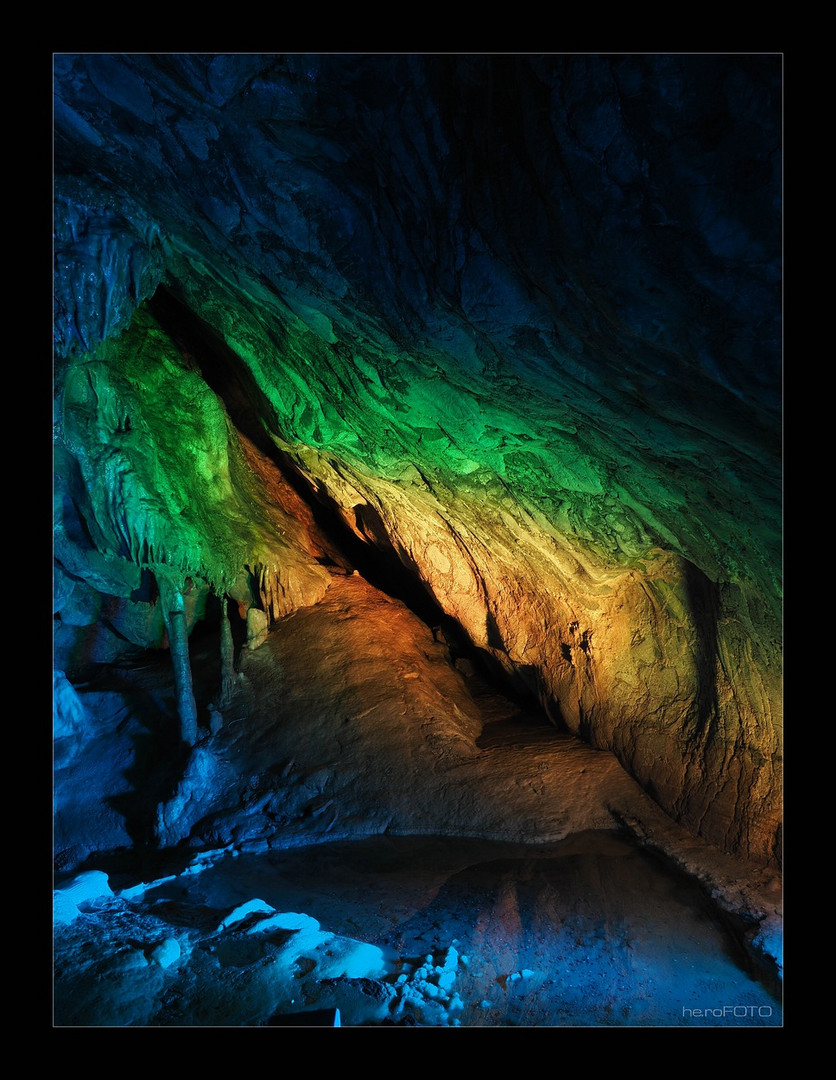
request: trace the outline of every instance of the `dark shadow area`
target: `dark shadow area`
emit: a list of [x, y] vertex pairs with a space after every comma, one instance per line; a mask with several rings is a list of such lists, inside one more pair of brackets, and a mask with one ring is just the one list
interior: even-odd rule
[[[112, 669], [103, 683], [109, 692], [120, 696], [132, 729], [145, 728], [131, 733], [132, 763], [122, 774], [131, 785], [132, 791], [106, 798], [106, 802], [123, 817], [126, 830], [136, 850], [141, 852], [156, 845], [155, 834], [158, 807], [173, 796], [189, 758], [190, 748], [180, 741], [176, 702], [173, 686], [163, 697], [158, 691], [146, 689], [134, 683], [127, 672]], [[97, 854], [93, 861], [99, 866]]]
[[101, 871], [107, 874], [109, 885], [114, 892], [133, 887], [139, 882], [150, 882], [172, 876], [176, 877], [185, 871], [194, 858], [194, 852], [186, 847], [163, 848], [150, 845], [146, 847], [124, 848], [94, 852], [82, 862], [68, 870], [57, 872], [54, 877], [54, 887], [58, 889], [84, 871]]
[[702, 731], [711, 724], [719, 709], [715, 671], [718, 652], [718, 631], [717, 626], [720, 609], [719, 588], [698, 567], [686, 561], [684, 565], [684, 577], [690, 612], [697, 634], [698, 649], [696, 660], [698, 681], [697, 698], [699, 726]]
[[[131, 842], [131, 849], [108, 852], [93, 852], [73, 870], [108, 869], [105, 864], [111, 856], [126, 872], [156, 854], [158, 810], [174, 796], [190, 759], [193, 749], [181, 741], [174, 674], [168, 650], [138, 650], [135, 656], [121, 658], [118, 663], [98, 664], [89, 681], [82, 689], [82, 704], [92, 720], [103, 724], [113, 742], [113, 752], [126, 762], [120, 773], [130, 789], [102, 798], [123, 820], [123, 827]], [[189, 644], [193, 686], [199, 714], [199, 739], [209, 734], [208, 705], [220, 685], [220, 662], [216, 623], [221, 603], [216, 600], [216, 611], [210, 610], [208, 623], [199, 622]], [[84, 784], [84, 776], [71, 766], [71, 775], [63, 782], [71, 786]], [[94, 789], [99, 780], [91, 776], [88, 782]], [[88, 738], [97, 740], [93, 732]]]
[[249, 369], [214, 330], [202, 320], [169, 288], [160, 286], [147, 302], [150, 312], [189, 362], [196, 367], [207, 384], [223, 402], [234, 425], [261, 451], [272, 458], [276, 448], [266, 433], [264, 425], [273, 415], [273, 409]]
[[321, 1010], [309, 1010], [304, 1012], [284, 1013], [276, 1013], [268, 1020], [264, 1026], [272, 1027], [276, 1026], [285, 1027], [341, 1027], [339, 1010], [332, 1008]]

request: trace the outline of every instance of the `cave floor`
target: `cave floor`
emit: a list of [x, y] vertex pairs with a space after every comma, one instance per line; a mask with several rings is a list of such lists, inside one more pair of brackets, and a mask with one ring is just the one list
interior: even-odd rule
[[[753, 976], [722, 920], [696, 885], [620, 834], [592, 832], [538, 847], [439, 837], [373, 837], [258, 855], [225, 856], [163, 876], [136, 896], [112, 873], [114, 896], [90, 906], [56, 937], [57, 1026], [298, 1026], [332, 1026], [338, 1010], [341, 1027], [781, 1027], [781, 999]], [[314, 921], [315, 934], [291, 949], [286, 932], [270, 928], [270, 910]], [[177, 959], [165, 970], [151, 960], [155, 942], [176, 943]], [[255, 914], [224, 927], [225, 915], [249, 907]]]
[[[427, 626], [355, 577], [338, 580], [322, 602], [282, 622], [259, 650], [242, 654], [240, 693], [218, 733], [203, 735], [165, 815], [187, 837], [191, 811], [210, 788], [221, 801], [199, 809], [193, 836], [165, 847], [99, 848], [55, 882], [58, 890], [75, 872], [104, 871], [110, 886], [54, 932], [54, 1018], [56, 1026], [285, 1026], [338, 1009], [343, 1027], [775, 1027], [783, 1023], [777, 980], [749, 967], [753, 955], [739, 947], [741, 927], [780, 905], [780, 880], [718, 852], [672, 823], [608, 754], [581, 743], [480, 678], [456, 672]], [[86, 692], [112, 709], [100, 711], [96, 783], [111, 793], [112, 837], [123, 837], [122, 814], [136, 837], [163, 788], [156, 756], [144, 749], [163, 709], [157, 674], [142, 667], [113, 672]], [[92, 775], [68, 752], [60, 763], [66, 806], [85, 823], [103, 804], [85, 802]], [[216, 663], [194, 642], [195, 682], [204, 701], [217, 678]], [[287, 820], [267, 819], [263, 807], [278, 807]], [[151, 790], [150, 800], [136, 802], [134, 791]]]
[[[459, 957], [453, 989], [462, 1009], [445, 1010], [444, 1022], [476, 1027], [605, 1026], [773, 1026], [781, 1022], [781, 1004], [750, 972], [732, 937], [693, 882], [663, 866], [657, 859], [616, 833], [589, 832], [540, 848], [435, 838], [380, 838], [286, 854], [255, 872], [268, 875], [261, 893], [277, 887], [274, 905], [314, 913], [327, 930], [381, 946], [392, 965], [392, 976], [407, 972], [406, 986], [424, 963], [438, 963], [452, 945]], [[399, 1005], [403, 1023], [421, 1022], [422, 1009], [410, 1010], [408, 997]], [[340, 1007], [339, 994], [327, 1003]]]

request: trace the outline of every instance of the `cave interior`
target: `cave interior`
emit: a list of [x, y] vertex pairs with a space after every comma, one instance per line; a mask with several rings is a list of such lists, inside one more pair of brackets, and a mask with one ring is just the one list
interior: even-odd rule
[[74, 53], [53, 54], [53, 961], [54, 1027], [773, 1027], [782, 1025], [783, 386], [782, 295], [782, 54]]

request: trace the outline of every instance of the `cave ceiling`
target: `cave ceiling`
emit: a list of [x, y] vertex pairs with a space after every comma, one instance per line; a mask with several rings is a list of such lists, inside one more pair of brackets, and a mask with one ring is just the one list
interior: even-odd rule
[[771, 860], [779, 847], [781, 789], [782, 354], [781, 65], [780, 55], [458, 55], [90, 54], [54, 56], [54, 227], [56, 664], [72, 678], [130, 647], [159, 649], [166, 637], [157, 595], [183, 595], [190, 629], [199, 623], [211, 596], [226, 596], [273, 622], [322, 598], [346, 553], [322, 525], [326, 514], [372, 560], [407, 572], [488, 661], [537, 696], [554, 721], [614, 754], [666, 811], [729, 851]]

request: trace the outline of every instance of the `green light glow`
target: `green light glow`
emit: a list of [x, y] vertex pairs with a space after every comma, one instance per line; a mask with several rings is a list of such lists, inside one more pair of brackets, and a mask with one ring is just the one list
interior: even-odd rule
[[739, 491], [732, 472], [706, 477], [704, 464], [711, 445], [710, 435], [680, 425], [671, 431], [668, 421], [626, 406], [622, 397], [604, 398], [599, 385], [580, 377], [570, 360], [554, 354], [549, 366], [519, 353], [476, 366], [474, 345], [463, 331], [451, 344], [453, 355], [420, 345], [408, 354], [392, 351], [369, 335], [359, 338], [356, 329], [345, 327], [341, 343], [324, 339], [298, 317], [283, 311], [280, 335], [253, 301], [206, 305], [215, 329], [248, 364], [273, 410], [272, 430], [288, 446], [309, 446], [383, 479], [397, 480], [412, 466], [434, 487], [541, 516], [569, 545], [582, 549], [605, 565], [635, 565], [649, 548], [664, 547], [694, 561], [715, 579], [755, 580], [778, 603], [780, 534], [772, 515], [750, 516], [747, 558], [743, 558], [736, 514], [730, 511], [745, 493]]
[[189, 575], [201, 579], [223, 594], [245, 566], [284, 566], [305, 573], [298, 549], [290, 540], [294, 527], [261, 490], [243, 456], [239, 440], [222, 405], [188, 357], [183, 356], [146, 311], [138, 311], [129, 332], [102, 345], [95, 354], [74, 362], [66, 376], [63, 412], [64, 437], [79, 461], [93, 510], [89, 520], [101, 530], [94, 539], [100, 551], [114, 559], [124, 559], [179, 582]]

